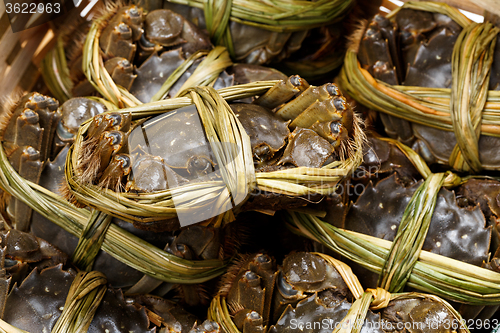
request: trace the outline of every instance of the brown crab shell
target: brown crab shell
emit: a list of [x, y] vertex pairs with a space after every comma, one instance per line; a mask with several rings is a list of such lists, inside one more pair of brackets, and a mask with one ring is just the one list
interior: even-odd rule
[[253, 153], [258, 159], [265, 160], [271, 159], [275, 153], [284, 147], [290, 132], [288, 128], [289, 121], [285, 121], [264, 107], [254, 104], [246, 104], [240, 103], [238, 104], [230, 104], [231, 108], [249, 136]]

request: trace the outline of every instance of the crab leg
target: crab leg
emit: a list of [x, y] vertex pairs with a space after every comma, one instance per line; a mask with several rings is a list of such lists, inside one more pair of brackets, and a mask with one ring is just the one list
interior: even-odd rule
[[113, 80], [116, 84], [121, 86], [129, 90], [130, 90], [133, 82], [137, 76], [134, 73], [134, 67], [126, 58], [116, 57], [106, 61], [105, 66], [106, 70], [110, 73]]
[[309, 128], [312, 125], [317, 121], [322, 122], [334, 120], [336, 121], [342, 119], [344, 111], [348, 109], [348, 105], [344, 97], [336, 97], [321, 101], [317, 100], [312, 104], [304, 111], [295, 118], [290, 125], [291, 130], [297, 127]]
[[296, 98], [285, 105], [276, 112], [276, 114], [286, 120], [294, 119], [308, 107], [317, 100], [323, 101], [332, 97], [339, 96], [341, 95], [339, 88], [335, 85], [331, 83], [327, 83], [319, 87], [312, 87], [312, 86], [307, 89]]
[[303, 79], [299, 75], [294, 75], [289, 77], [286, 81], [283, 80], [276, 84], [263, 95], [254, 102], [254, 103], [267, 108], [272, 109], [288, 101], [293, 97], [309, 88], [309, 84]]
[[131, 169], [131, 160], [129, 154], [115, 154], [106, 169], [104, 171], [99, 181], [99, 186], [106, 187], [104, 188], [118, 189], [123, 182], [124, 177], [129, 176]]
[[329, 141], [335, 148], [339, 146], [342, 141], [348, 138], [348, 130], [338, 121], [332, 121], [320, 122], [318, 121], [309, 128], [313, 130], [322, 137]]

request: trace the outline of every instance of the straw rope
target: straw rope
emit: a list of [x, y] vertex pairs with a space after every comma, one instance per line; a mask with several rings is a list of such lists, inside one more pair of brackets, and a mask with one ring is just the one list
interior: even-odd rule
[[207, 29], [211, 39], [215, 45], [222, 45], [227, 48], [231, 57], [235, 57], [234, 45], [233, 45], [231, 33], [229, 26], [229, 22], [231, 15], [233, 0], [206, 0], [204, 7], [204, 13]]
[[[378, 284], [381, 288], [388, 290], [390, 292], [398, 292], [402, 290], [410, 276], [414, 266], [417, 260], [427, 234], [436, 203], [438, 193], [444, 181], [445, 175], [444, 173], [430, 175], [423, 184], [416, 190], [404, 212], [401, 223], [399, 225], [398, 230], [393, 242], [388, 256], [380, 273]], [[410, 248], [407, 244], [411, 244]]]
[[467, 171], [471, 170], [479, 172], [482, 168], [479, 158], [479, 150], [478, 141], [480, 136], [481, 120], [481, 114], [486, 101], [488, 86], [496, 40], [496, 36], [499, 30], [489, 23], [479, 24], [473, 23], [463, 29], [456, 42], [452, 56], [452, 74], [453, 78], [450, 105], [453, 127], [457, 143], [450, 157], [449, 163], [454, 169]]
[[392, 86], [374, 78], [360, 64], [357, 58], [357, 52], [354, 47], [347, 51], [344, 64], [340, 76], [340, 83], [343, 89], [359, 102], [381, 112], [416, 123], [447, 131], [454, 131], [458, 143], [449, 159], [450, 166], [460, 171], [480, 171], [482, 167], [479, 158], [478, 141], [481, 135], [500, 137], [500, 120], [498, 109], [499, 92], [487, 90], [496, 39], [499, 30], [487, 22], [481, 24], [473, 23], [455, 8], [443, 3], [419, 2], [408, 2], [388, 15], [388, 19], [392, 17], [402, 8], [407, 8], [435, 12], [447, 15], [463, 28], [454, 47], [452, 61], [452, 89], [399, 86]]
[[205, 10], [205, 16], [209, 33], [219, 39], [225, 38], [226, 31], [229, 21], [235, 22], [277, 32], [290, 32], [307, 30], [328, 24], [332, 24], [343, 19], [352, 7], [355, 2], [351, 0], [346, 1], [342, 0], [320, 0], [313, 2], [297, 0], [277, 0], [272, 2], [264, 0], [257, 0], [250, 3], [245, 0], [167, 0], [170, 2], [180, 4], [187, 5]]
[[80, 269], [84, 271], [88, 271], [92, 270], [95, 259], [102, 245], [106, 233], [111, 223], [112, 217], [96, 210], [93, 210], [85, 227], [80, 236], [79, 241], [71, 257], [71, 262]]
[[107, 289], [107, 279], [103, 274], [97, 271], [90, 272], [79, 272], [71, 284], [62, 313], [55, 324], [51, 332], [54, 333], [62, 333], [67, 332], [82, 333], [87, 332], [95, 313], [101, 302]]

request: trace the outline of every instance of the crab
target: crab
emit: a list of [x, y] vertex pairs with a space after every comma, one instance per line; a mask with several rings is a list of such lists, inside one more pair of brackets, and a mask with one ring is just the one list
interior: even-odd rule
[[[210, 145], [204, 134], [202, 123], [194, 106], [189, 106], [134, 124], [129, 131], [128, 120], [125, 126], [119, 124], [128, 116], [116, 112], [112, 112], [95, 117], [86, 134], [78, 164], [80, 179], [83, 183], [91, 183], [118, 191], [154, 192], [206, 179], [219, 178], [218, 166]], [[249, 136], [257, 171], [304, 166], [318, 168], [337, 159], [352, 129], [353, 114], [352, 110], [336, 86], [330, 83], [319, 87], [310, 86], [298, 76], [292, 76], [287, 81], [283, 80], [252, 104], [237, 103], [230, 106]], [[294, 128], [294, 132], [290, 133], [289, 127]], [[274, 114], [270, 108], [276, 109]], [[118, 124], [114, 127], [113, 120]]]
[[[69, 147], [80, 124], [94, 116], [94, 123], [91, 130], [97, 132], [106, 124], [117, 129], [126, 130], [130, 127], [130, 119], [127, 114], [122, 117], [113, 113], [100, 113], [107, 111], [104, 105], [91, 99], [83, 98], [74, 98], [69, 100], [48, 115], [55, 120], [44, 128], [43, 122], [28, 124], [42, 134], [25, 138], [22, 131], [16, 131], [17, 124], [21, 124], [25, 113], [33, 113], [32, 118], [37, 119], [38, 111], [42, 117], [47, 114], [45, 106], [57, 105], [57, 100], [35, 93], [26, 96], [17, 103], [12, 103], [11, 117], [5, 123], [4, 138], [14, 138], [12, 142], [3, 141], [4, 148], [10, 147], [9, 161], [15, 166], [18, 171], [27, 170], [25, 164], [32, 161], [16, 159], [16, 150], [32, 148], [37, 156], [41, 155], [33, 146], [43, 151], [47, 157], [44, 161], [40, 158], [37, 163], [40, 167], [36, 172], [38, 179], [31, 179], [55, 194], [63, 195], [61, 184], [65, 182], [64, 167]], [[180, 226], [178, 219], [161, 221], [161, 226], [151, 222], [147, 227], [155, 231], [142, 231], [132, 225], [117, 218], [113, 218], [113, 223], [160, 248], [165, 249], [175, 255], [191, 260], [218, 259], [220, 254], [231, 255], [232, 251], [230, 231], [200, 226], [193, 226], [174, 233], [165, 231], [179, 230]], [[101, 250], [96, 258], [94, 268], [105, 273], [108, 277], [109, 283], [115, 287], [127, 290], [138, 284], [134, 289], [149, 292], [163, 284], [163, 288], [183, 300], [186, 305], [196, 307], [207, 302], [206, 296], [201, 285], [185, 286], [169, 285], [153, 278], [145, 278], [144, 274], [120, 262]], [[4, 195], [6, 209], [5, 218], [16, 227], [22, 227], [37, 237], [48, 239], [65, 253], [72, 254], [78, 242], [78, 238], [65, 231], [36, 212], [18, 214], [14, 208], [22, 202]], [[42, 135], [52, 132], [53, 139], [42, 142], [48, 147], [41, 147]], [[149, 285], [145, 290], [140, 283], [141, 279], [149, 279]], [[55, 155], [54, 159], [47, 158]], [[124, 133], [116, 131], [112, 133]], [[16, 233], [21, 232], [13, 229]]]
[[[451, 64], [453, 48], [462, 28], [446, 15], [404, 8], [395, 15], [394, 20], [390, 20], [380, 15], [375, 16], [368, 26], [361, 40], [358, 56], [361, 66], [369, 71], [373, 77], [392, 85], [400, 85], [439, 88], [450, 88], [452, 83]], [[380, 113], [386, 134], [410, 146], [416, 151], [429, 163], [448, 164], [451, 154], [457, 143], [454, 133], [425, 126]], [[479, 156], [484, 169], [496, 170], [500, 164], [500, 159], [495, 152], [499, 138], [483, 135], [479, 139]], [[498, 89], [498, 76], [494, 70], [500, 63], [496, 52], [492, 67], [492, 78], [490, 82], [490, 89]], [[398, 47], [398, 36], [400, 42]]]
[[[265, 30], [260, 28], [231, 21], [229, 24], [229, 28], [234, 47], [234, 60], [244, 63], [261, 65], [273, 62], [277, 62], [288, 57], [301, 48], [308, 34], [308, 30], [299, 31], [291, 33], [287, 32], [276, 32]], [[165, 1], [162, 3], [146, 1], [145, 4], [149, 10], [160, 8], [169, 9], [182, 15], [188, 20], [194, 23], [204, 30], [206, 28], [205, 17], [202, 9], [172, 3]], [[336, 36], [327, 36], [336, 41]]]
[[59, 264], [64, 264], [68, 261], [68, 256], [53, 245], [45, 240], [30, 233], [20, 231], [11, 227], [0, 214], [1, 221], [0, 224], [0, 242], [2, 247], [0, 265], [0, 302], [0, 316], [3, 316], [5, 309], [5, 301], [11, 288], [15, 285], [21, 283], [31, 270], [35, 268], [42, 269]]
[[[352, 180], [352, 184], [357, 191], [342, 201], [324, 203], [328, 208], [327, 221], [335, 226], [391, 241], [395, 237], [404, 212], [415, 191], [422, 183], [421, 177], [408, 159], [395, 144], [372, 137], [370, 139], [371, 147], [361, 167], [361, 171]], [[435, 253], [481, 267], [489, 266], [494, 271], [499, 253], [498, 213], [497, 197], [500, 192], [500, 182], [492, 180], [470, 179], [451, 191], [443, 187], [438, 194], [435, 208], [423, 246], [423, 250]], [[353, 264], [352, 268], [361, 279], [363, 286], [376, 287], [379, 276]], [[460, 305], [460, 312], [464, 318], [474, 318], [483, 307]]]
[[[284, 258], [282, 266], [277, 267], [274, 259], [267, 254], [261, 253], [246, 256], [233, 266], [223, 278], [223, 283], [218, 296], [225, 299], [231, 319], [241, 333], [256, 332], [330, 332], [338, 326], [350, 310], [354, 298], [345, 282], [335, 267], [321, 256], [308, 252], [295, 252]], [[399, 322], [410, 322], [425, 318], [440, 318], [439, 327], [443, 328], [447, 320], [453, 320], [452, 313], [441, 304], [431, 299], [414, 297], [393, 302], [386, 308], [376, 313], [369, 311], [363, 324], [362, 331], [384, 332], [383, 327], [397, 327]]]
[[[204, 325], [208, 328], [211, 323], [197, 324], [197, 317], [188, 312], [177, 304], [157, 296], [143, 295], [124, 296], [121, 290], [106, 288], [103, 298], [88, 328], [88, 332], [156, 332], [161, 329], [179, 333], [187, 333], [191, 330]], [[6, 300], [6, 309], [2, 319], [15, 327], [32, 332], [40, 332], [51, 331], [64, 310], [66, 299], [76, 275], [75, 271], [71, 269], [65, 270], [59, 265], [39, 270], [33, 270], [19, 286], [15, 286]], [[209, 327], [218, 328], [215, 324]]]
[[[107, 15], [110, 19], [105, 23], [99, 41], [105, 68], [115, 83], [129, 90], [136, 98], [145, 103], [150, 101], [160, 89], [164, 83], [190, 56], [199, 51], [210, 51], [213, 47], [205, 32], [179, 14], [167, 9], [159, 9], [150, 11], [146, 14], [140, 6], [130, 5], [114, 8]], [[82, 70], [82, 51], [83, 41], [89, 28], [87, 25], [79, 25], [74, 34], [79, 35], [80, 42], [68, 41], [68, 60], [70, 71], [70, 76], [73, 82], [72, 96], [85, 96], [96, 93], [94, 89], [87, 80]], [[264, 67], [240, 64], [237, 69], [228, 68], [220, 74], [213, 86], [218, 89], [240, 83], [268, 79], [284, 79], [284, 75], [276, 70]], [[205, 56], [195, 60], [173, 84], [165, 97], [174, 97], [186, 81], [205, 58]]]

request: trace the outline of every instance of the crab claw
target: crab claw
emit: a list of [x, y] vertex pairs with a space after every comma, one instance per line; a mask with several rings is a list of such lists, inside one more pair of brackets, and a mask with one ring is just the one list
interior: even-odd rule
[[133, 82], [137, 76], [134, 73], [134, 67], [126, 58], [116, 57], [106, 61], [105, 66], [106, 69], [111, 76], [113, 80], [116, 84], [121, 86], [128, 90], [130, 90]]
[[105, 131], [114, 130], [126, 132], [130, 129], [131, 114], [123, 114], [116, 112], [109, 112], [111, 113], [100, 114], [95, 116], [87, 132], [87, 137], [91, 139], [94, 138], [99, 138]]
[[317, 133], [323, 138], [327, 140], [332, 144], [334, 148], [338, 147], [342, 141], [348, 138], [348, 131], [341, 123], [337, 121], [333, 121], [321, 122], [318, 121], [309, 128], [313, 130]]
[[127, 135], [120, 131], [105, 131], [101, 136], [97, 148], [97, 152], [99, 152], [100, 161], [99, 165], [98, 174], [100, 175], [108, 166], [111, 160], [112, 156], [123, 151], [128, 148], [128, 144]]
[[241, 331], [245, 333], [258, 333], [266, 331], [263, 325], [263, 318], [257, 311], [245, 309], [241, 310], [234, 315], [233, 320], [235, 324], [239, 329]]
[[[38, 184], [43, 164], [47, 157], [52, 141], [55, 130], [55, 126], [61, 115], [55, 111], [58, 109], [58, 103], [55, 99], [36, 93], [32, 93], [25, 96], [15, 104], [7, 123], [3, 133], [2, 143], [5, 149], [9, 161], [15, 170], [24, 178]], [[9, 214], [18, 229], [23, 231], [28, 230], [31, 216], [31, 209], [21, 201], [13, 198], [9, 208]]]
[[272, 109], [288, 101], [296, 95], [301, 93], [309, 87], [309, 85], [306, 80], [297, 75], [293, 75], [286, 80], [282, 80], [276, 84], [263, 95], [253, 102], [256, 104], [267, 108]]
[[133, 59], [137, 46], [133, 43], [132, 38], [133, 34], [132, 30], [129, 26], [124, 23], [120, 23], [114, 26], [110, 25], [104, 29], [99, 42], [101, 48], [106, 55], [111, 58], [114, 57], [122, 57], [130, 61]]
[[103, 173], [99, 180], [99, 186], [105, 188], [109, 188], [114, 189], [119, 192], [120, 186], [123, 182], [124, 178], [130, 174], [131, 168], [131, 160], [129, 154], [115, 154], [109, 164]]
[[132, 6], [123, 7], [115, 14], [103, 31], [99, 40], [100, 47], [108, 58], [119, 57], [125, 58], [129, 61], [132, 61], [137, 47], [134, 42], [140, 39], [143, 34], [143, 25], [142, 21], [143, 13], [141, 8], [132, 5]]
[[286, 104], [276, 112], [277, 115], [286, 120], [294, 119], [308, 107], [317, 100], [319, 101], [323, 101], [332, 97], [341, 96], [340, 89], [336, 85], [331, 83], [327, 83], [319, 87], [310, 87], [300, 94], [298, 97]]
[[133, 41], [138, 41], [143, 34], [143, 8], [133, 5], [120, 9], [121, 15], [121, 21], [128, 25], [131, 28], [133, 37], [132, 36]]
[[296, 127], [310, 128], [316, 121], [322, 122], [331, 121], [337, 121], [343, 119], [343, 112], [350, 109], [348, 104], [343, 96], [337, 96], [337, 97], [328, 99], [324, 101], [317, 101], [312, 104], [292, 121], [289, 127], [293, 129]]

